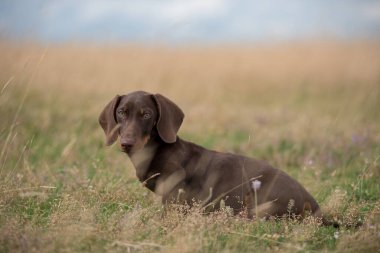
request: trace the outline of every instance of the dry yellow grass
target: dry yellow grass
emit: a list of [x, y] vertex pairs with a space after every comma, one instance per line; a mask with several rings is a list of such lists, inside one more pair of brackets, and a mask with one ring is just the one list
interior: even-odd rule
[[[216, 97], [222, 93], [229, 91], [241, 92], [252, 91], [260, 92], [268, 87], [276, 88], [297, 89], [303, 85], [313, 84], [324, 87], [334, 85], [344, 86], [349, 85], [374, 85], [378, 80], [380, 64], [379, 42], [348, 42], [344, 43], [334, 42], [299, 43], [230, 47], [225, 46], [213, 47], [184, 47], [170, 48], [162, 46], [136, 46], [131, 45], [110, 47], [97, 45], [53, 45], [47, 46], [47, 53], [39, 69], [34, 85], [71, 91], [87, 92], [106, 92], [110, 94], [136, 89], [148, 89], [167, 93], [171, 96], [186, 91], [190, 92], [190, 96], [195, 99], [201, 88], [208, 92], [217, 92]], [[46, 47], [34, 45], [14, 45], [3, 42], [0, 46], [2, 60], [0, 64], [2, 83], [6, 83], [8, 74], [19, 77], [31, 74]]]
[[[86, 99], [93, 95], [99, 100], [99, 107], [92, 107], [98, 111], [103, 104], [116, 93], [120, 94], [135, 90], [145, 90], [153, 92], [161, 92], [179, 103], [187, 114], [185, 127], [198, 125], [198, 121], [210, 118], [219, 125], [229, 121], [242, 122], [239, 115], [235, 113], [236, 109], [249, 117], [257, 117], [257, 110], [261, 110], [263, 106], [274, 106], [279, 110], [286, 109], [293, 100], [306, 100], [311, 96], [316, 96], [328, 104], [320, 103], [318, 108], [309, 108], [317, 111], [334, 110], [337, 115], [343, 109], [358, 110], [357, 106], [372, 106], [374, 101], [379, 100], [380, 42], [353, 42], [349, 43], [329, 42], [315, 42], [274, 45], [263, 45], [239, 47], [180, 48], [154, 47], [144, 47], [133, 45], [116, 47], [75, 45], [50, 46], [46, 48], [34, 45], [24, 46], [1, 43], [0, 48], [2, 59], [0, 66], [0, 83], [5, 84], [11, 77], [13, 84], [24, 86], [32, 73], [37, 72], [31, 85], [44, 90], [45, 94], [53, 96], [58, 92], [68, 95], [65, 99]], [[37, 71], [35, 66], [46, 49], [46, 54]], [[232, 114], [238, 115], [236, 119]], [[330, 105], [337, 102], [336, 106]]]

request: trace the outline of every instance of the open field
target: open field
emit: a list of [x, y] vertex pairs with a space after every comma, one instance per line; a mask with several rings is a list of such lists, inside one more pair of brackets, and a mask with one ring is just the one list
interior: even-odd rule
[[[380, 248], [380, 42], [336, 42], [330, 41], [272, 45], [171, 48], [166, 47], [70, 45], [50, 46], [0, 44], [0, 252], [302, 252], [325, 251], [348, 252], [377, 252]], [[309, 220], [303, 222], [287, 221], [270, 222], [248, 221], [230, 215], [225, 211], [211, 215], [202, 215], [196, 207], [185, 214], [174, 207], [164, 212], [158, 197], [143, 187], [135, 177], [134, 169], [117, 147], [105, 147], [103, 132], [97, 122], [98, 115], [106, 103], [116, 95], [140, 89], [164, 94], [178, 104], [186, 114], [179, 136], [215, 150], [238, 153], [263, 159], [285, 171], [301, 182], [318, 201], [327, 216], [341, 223], [341, 228], [319, 227]], [[364, 224], [355, 229], [357, 223]]]

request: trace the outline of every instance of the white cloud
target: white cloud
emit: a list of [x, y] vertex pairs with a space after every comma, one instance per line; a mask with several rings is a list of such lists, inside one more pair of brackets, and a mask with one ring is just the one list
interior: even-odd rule
[[178, 0], [173, 0], [175, 1], [170, 1], [164, 6], [162, 8], [161, 18], [166, 19], [173, 21], [181, 21], [199, 17], [209, 17], [216, 16], [223, 13], [226, 9], [226, 2], [221, 0], [207, 0], [209, 1], [201, 0], [184, 1]]
[[348, 36], [379, 35], [378, 28], [380, 24], [380, 2], [375, 0], [364, 0], [360, 1], [352, 0], [333, 0], [327, 3], [316, 0], [305, 1], [301, 0], [292, 0], [286, 1], [270, 0], [266, 1], [250, 0], [79, 0], [30, 0], [28, 7], [18, 1], [5, 1], [11, 3], [11, 12], [5, 12], [4, 1], [0, 1], [0, 29], [12, 31], [16, 34], [22, 34], [29, 31], [32, 26], [35, 34], [45, 38], [69, 39], [74, 36], [94, 39], [107, 37], [107, 36], [126, 39], [146, 39], [151, 40], [165, 38], [176, 40], [243, 40], [280, 38], [284, 39], [302, 37], [321, 34], [327, 31], [338, 36]]
[[364, 17], [365, 18], [370, 21], [380, 22], [380, 2], [371, 2], [363, 5], [362, 9], [361, 7], [361, 12]]
[[162, 1], [154, 0], [124, 1], [119, 0], [115, 1], [95, 0], [84, 0], [79, 3], [76, 1], [54, 1], [48, 2], [44, 12], [49, 16], [53, 16], [65, 9], [76, 9], [80, 14], [80, 19], [86, 22], [94, 22], [112, 16], [122, 16], [140, 19], [161, 21], [178, 22], [187, 21], [193, 19], [216, 16], [224, 12], [226, 8], [226, 0], [194, 0], [190, 1], [182, 0], [166, 0]]

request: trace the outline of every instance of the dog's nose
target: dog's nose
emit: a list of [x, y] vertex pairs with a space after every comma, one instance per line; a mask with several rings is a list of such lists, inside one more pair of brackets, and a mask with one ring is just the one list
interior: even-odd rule
[[121, 139], [121, 140], [120, 144], [122, 149], [127, 152], [129, 152], [133, 147], [135, 143], [136, 142], [134, 138], [127, 138], [125, 139]]

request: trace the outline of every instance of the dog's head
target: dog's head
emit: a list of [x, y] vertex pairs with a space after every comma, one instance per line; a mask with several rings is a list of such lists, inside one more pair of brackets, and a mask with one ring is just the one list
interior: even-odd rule
[[99, 122], [105, 133], [106, 137], [106, 144], [111, 145], [119, 138], [122, 151], [131, 154], [139, 150], [143, 149], [151, 137], [153, 133], [157, 133], [161, 140], [167, 143], [174, 143], [177, 138], [177, 133], [183, 121], [184, 115], [181, 109], [174, 103], [167, 98], [159, 94], [152, 94], [142, 91], [138, 91], [129, 94], [120, 96], [118, 95], [106, 105], [99, 117]]

